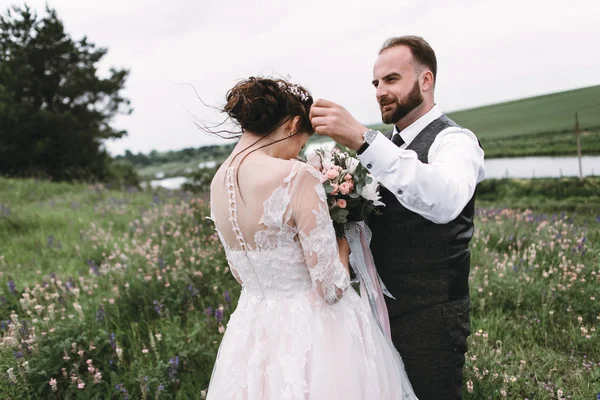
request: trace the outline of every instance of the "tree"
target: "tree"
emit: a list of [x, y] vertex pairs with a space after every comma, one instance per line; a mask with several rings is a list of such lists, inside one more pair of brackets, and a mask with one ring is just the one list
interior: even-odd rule
[[59, 180], [107, 179], [110, 159], [103, 145], [104, 140], [124, 137], [127, 132], [115, 129], [109, 125], [117, 114], [131, 114], [130, 102], [120, 94], [130, 71], [111, 69], [107, 77], [98, 77], [97, 65], [107, 52], [106, 48], [98, 48], [85, 37], [78, 41], [73, 40], [66, 32], [55, 11], [47, 6], [45, 16], [39, 16], [28, 7], [23, 8], [13, 7], [0, 16], [0, 173], [15, 176], [41, 176]]

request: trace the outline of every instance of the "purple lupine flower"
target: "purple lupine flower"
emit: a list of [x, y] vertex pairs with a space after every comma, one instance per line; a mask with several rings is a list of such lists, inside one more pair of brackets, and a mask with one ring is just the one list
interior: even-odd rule
[[15, 351], [17, 352], [14, 352], [14, 358], [17, 359], [23, 358], [23, 353], [19, 351]]
[[170, 359], [169, 362], [169, 366], [168, 370], [169, 374], [169, 377], [171, 381], [175, 380], [179, 363], [179, 355], [175, 357]]
[[213, 307], [208, 306], [210, 307], [207, 307], [204, 311], [204, 313], [207, 318], [211, 316], [212, 316], [213, 313], [212, 308]]
[[153, 305], [154, 303], [154, 308], [158, 315], [161, 316], [162, 314], [162, 309], [164, 305], [159, 302], [156, 300], [154, 300]]
[[225, 291], [224, 295], [225, 299], [228, 304], [231, 304], [231, 297], [229, 291], [227, 291], [229, 290]]
[[100, 276], [101, 274], [98, 269], [98, 267], [95, 262], [94, 260], [88, 260], [87, 263], [90, 269], [91, 269], [95, 276]]
[[188, 289], [190, 292], [191, 296], [195, 297], [196, 296], [199, 294], [199, 291], [191, 284], [188, 285]]
[[160, 384], [158, 387], [158, 391], [160, 392], [164, 390], [165, 386], [164, 388], [164, 385]]
[[21, 322], [21, 326], [19, 329], [19, 331], [22, 337], [25, 337], [29, 335], [28, 322], [27, 320], [22, 320]]
[[117, 350], [116, 349], [116, 346], [115, 333], [111, 333], [110, 336], [109, 342], [111, 346], [113, 351]]
[[11, 293], [14, 294], [15, 294], [16, 290], [16, 286], [14, 281], [12, 279], [8, 281], [8, 287]]
[[104, 307], [100, 307], [98, 311], [96, 313], [96, 320], [97, 322], [101, 322], [104, 320], [105, 316], [105, 312], [103, 308]]
[[0, 214], [8, 217], [9, 216], [11, 212], [9, 208], [2, 204], [0, 204]]
[[215, 310], [215, 318], [218, 323], [221, 323], [223, 319], [223, 310], [220, 308], [219, 308]]

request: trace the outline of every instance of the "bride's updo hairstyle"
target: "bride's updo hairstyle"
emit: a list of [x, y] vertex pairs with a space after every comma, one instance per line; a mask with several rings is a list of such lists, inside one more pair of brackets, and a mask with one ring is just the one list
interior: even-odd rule
[[268, 135], [288, 120], [296, 116], [300, 116], [300, 125], [298, 133], [307, 133], [311, 134], [314, 132], [309, 117], [310, 108], [313, 103], [313, 99], [308, 90], [299, 85], [290, 83], [283, 79], [274, 79], [250, 77], [237, 83], [226, 95], [227, 104], [223, 107], [223, 111], [240, 125], [243, 131], [248, 131], [261, 135]]

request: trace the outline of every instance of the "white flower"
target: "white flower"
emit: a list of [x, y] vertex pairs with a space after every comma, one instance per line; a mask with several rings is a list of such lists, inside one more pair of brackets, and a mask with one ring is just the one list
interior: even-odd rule
[[322, 158], [322, 165], [324, 170], [328, 170], [332, 168], [334, 165], [332, 153], [329, 151], [323, 151]]
[[17, 379], [15, 373], [14, 375], [14, 370], [13, 368], [9, 368], [7, 371], [7, 373], [11, 382], [16, 383], [17, 383]]
[[372, 201], [375, 206], [384, 206], [385, 204], [380, 201], [380, 197], [378, 193], [379, 186], [378, 182], [373, 179], [370, 183], [364, 186], [362, 190], [361, 196], [366, 199]]
[[358, 159], [351, 157], [350, 156], [347, 163], [348, 167], [347, 169], [349, 174], [354, 174], [355, 171], [360, 162]]
[[321, 157], [316, 152], [312, 152], [307, 155], [307, 160], [308, 164], [320, 171], [322, 168]]

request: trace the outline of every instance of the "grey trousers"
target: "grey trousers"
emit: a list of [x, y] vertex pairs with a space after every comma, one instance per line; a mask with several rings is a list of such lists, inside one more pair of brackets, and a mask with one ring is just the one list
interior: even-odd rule
[[446, 302], [392, 317], [390, 321], [392, 339], [404, 362], [406, 371], [417, 397], [421, 400], [449, 400], [462, 398], [463, 369], [467, 347], [467, 338], [470, 334], [470, 302], [468, 298]]

